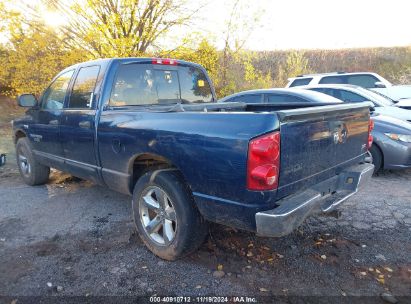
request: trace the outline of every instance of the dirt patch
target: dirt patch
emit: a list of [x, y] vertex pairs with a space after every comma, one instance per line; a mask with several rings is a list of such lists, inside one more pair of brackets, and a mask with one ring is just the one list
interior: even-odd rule
[[0, 273], [7, 274], [7, 281], [0, 280], [0, 291], [2, 289], [1, 284], [5, 289], [6, 284], [11, 284], [17, 282], [21, 278], [25, 276], [30, 274], [33, 270], [33, 265], [31, 261], [20, 255], [20, 256], [11, 257], [10, 255], [8, 259], [2, 259], [2, 263], [0, 265]]
[[0, 238], [5, 239], [11, 238], [21, 234], [21, 233], [25, 228], [25, 224], [23, 220], [19, 218], [8, 218], [0, 222]]

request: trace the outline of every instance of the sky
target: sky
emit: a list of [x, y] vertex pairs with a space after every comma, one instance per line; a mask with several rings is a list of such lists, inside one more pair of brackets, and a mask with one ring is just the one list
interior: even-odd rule
[[[287, 0], [251, 0], [252, 5], [250, 11], [256, 8], [265, 9], [264, 14], [260, 15], [261, 28], [255, 29], [245, 45], [246, 49], [259, 50], [294, 49], [315, 49], [320, 48], [331, 49], [360, 47], [397, 46], [411, 45], [411, 27], [410, 23], [411, 7], [411, 0]], [[212, 0], [205, 9], [209, 17], [204, 20], [204, 28], [215, 34], [221, 32], [221, 23], [215, 21], [227, 19], [230, 13], [226, 6], [233, 1]], [[223, 43], [217, 38], [217, 43], [220, 47]]]
[[[411, 10], [411, 0], [249, 0], [241, 0], [243, 11], [235, 18], [235, 22], [239, 29], [238, 34], [241, 39], [245, 40], [244, 48], [252, 50], [318, 49], [328, 49], [372, 47], [411, 46], [410, 16]], [[224, 32], [232, 10], [232, 5], [237, 0], [204, 0], [208, 2], [190, 1], [188, 5], [194, 7], [205, 5], [195, 17], [191, 26], [175, 29], [173, 35], [179, 37], [194, 32], [198, 32], [212, 40], [220, 50], [224, 45]], [[64, 17], [51, 12], [42, 11], [50, 26], [57, 26], [64, 23]], [[242, 34], [250, 28], [250, 24], [254, 24], [252, 33], [248, 35]], [[250, 22], [257, 13], [257, 23]], [[23, 2], [35, 2], [39, 0], [19, 0]]]

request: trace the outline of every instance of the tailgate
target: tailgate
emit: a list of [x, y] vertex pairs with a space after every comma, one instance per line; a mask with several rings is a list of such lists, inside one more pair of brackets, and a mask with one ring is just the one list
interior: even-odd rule
[[281, 157], [278, 195], [284, 196], [315, 184], [340, 172], [345, 168], [354, 163], [358, 163], [364, 156], [367, 150], [369, 115], [369, 104], [364, 102], [359, 104], [346, 104], [281, 111], [277, 112], [280, 120], [281, 142]]

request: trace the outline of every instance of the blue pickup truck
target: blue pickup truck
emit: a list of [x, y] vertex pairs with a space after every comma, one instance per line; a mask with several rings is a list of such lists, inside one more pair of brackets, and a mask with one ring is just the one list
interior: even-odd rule
[[253, 231], [262, 236], [277, 237], [289, 234], [310, 215], [332, 212], [342, 202], [358, 191], [359, 186], [372, 176], [373, 165], [365, 163], [366, 152], [372, 141], [369, 109], [366, 104], [348, 104], [299, 108], [297, 104], [279, 108], [274, 105], [248, 105], [242, 102], [224, 103], [217, 102], [212, 84], [204, 68], [196, 64], [178, 60], [149, 58], [125, 58], [91, 61], [68, 67], [54, 78], [39, 100], [29, 93], [18, 97], [18, 105], [28, 107], [25, 116], [13, 121], [17, 160], [22, 179], [29, 185], [40, 185], [47, 182], [52, 167], [123, 193], [132, 195], [133, 216], [139, 235], [150, 250], [163, 259], [173, 260], [192, 252], [200, 246], [207, 234], [209, 221]]

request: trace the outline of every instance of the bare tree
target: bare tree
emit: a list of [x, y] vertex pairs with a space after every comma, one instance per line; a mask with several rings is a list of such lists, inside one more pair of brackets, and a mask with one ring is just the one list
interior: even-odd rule
[[185, 25], [200, 8], [188, 9], [185, 0], [93, 0], [69, 2], [62, 0], [48, 0], [47, 5], [52, 8], [64, 14], [68, 20], [67, 24], [61, 27], [62, 34], [66, 37], [64, 41], [69, 45], [85, 50], [96, 57], [125, 56], [137, 55], [147, 52], [150, 47], [154, 47], [157, 40], [175, 26]]
[[227, 20], [224, 32], [224, 46], [221, 61], [221, 78], [218, 89], [227, 94], [224, 89], [228, 86], [229, 80], [228, 72], [230, 63], [234, 60], [237, 55], [243, 48], [250, 36], [260, 24], [261, 17], [264, 13], [264, 10], [260, 7], [256, 7], [253, 2], [242, 0], [232, 0], [232, 3], [229, 16]]

